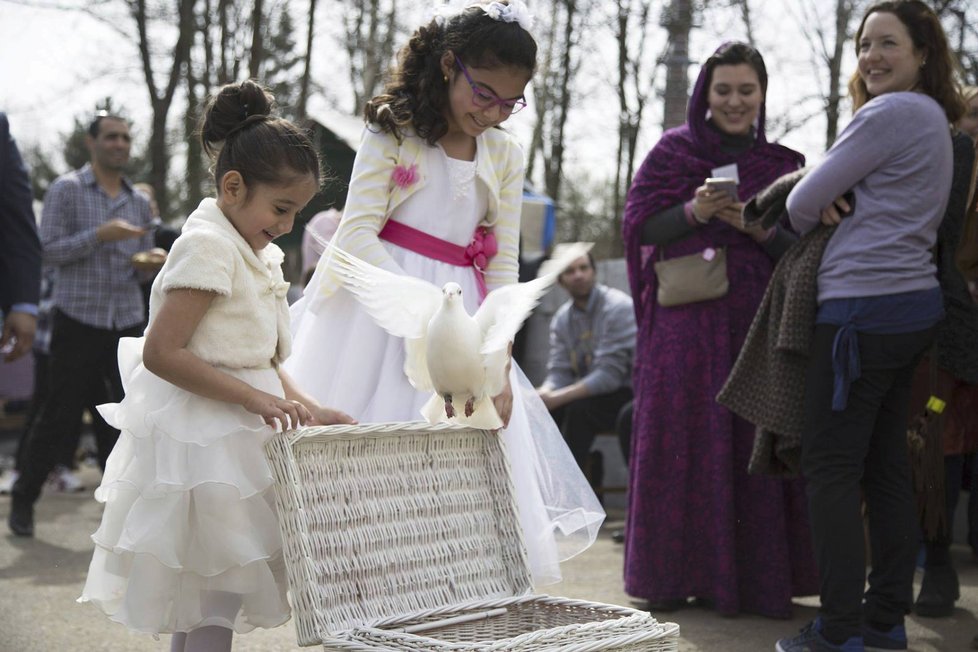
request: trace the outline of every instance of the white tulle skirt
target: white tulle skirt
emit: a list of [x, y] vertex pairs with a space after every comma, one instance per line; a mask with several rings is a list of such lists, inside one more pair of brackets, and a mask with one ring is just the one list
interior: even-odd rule
[[[274, 499], [272, 474], [262, 447], [275, 432], [259, 418], [236, 405], [208, 399], [178, 388], [152, 374], [142, 364], [142, 338], [125, 338], [119, 344], [119, 362], [126, 393], [122, 403], [98, 406], [106, 421], [122, 431], [95, 497], [105, 504], [101, 525], [92, 537], [96, 546], [80, 602], [92, 602], [112, 619], [136, 630], [151, 633], [185, 632], [202, 626], [219, 625], [243, 633], [258, 627], [275, 627], [289, 620], [290, 610], [286, 598], [287, 583]], [[281, 396], [284, 392], [275, 369], [222, 370], [261, 390]]]
[[[292, 308], [293, 352], [284, 367], [298, 384], [324, 405], [344, 410], [362, 423], [421, 421], [421, 408], [431, 396], [412, 387], [404, 374], [404, 340], [391, 336], [377, 326], [352, 295], [341, 289], [334, 292], [322, 292], [326, 273], [322, 264], [302, 297]], [[532, 385], [514, 362], [510, 378], [515, 401], [509, 426], [501, 432], [510, 464], [515, 495], [534, 583], [540, 585], [561, 581], [559, 563], [581, 552], [592, 544], [606, 515], [567, 447], [560, 432]], [[435, 260], [389, 243], [384, 243], [393, 259], [408, 274], [440, 286], [449, 281], [460, 283], [467, 310], [473, 314], [478, 305], [478, 289], [471, 268], [462, 268]]]

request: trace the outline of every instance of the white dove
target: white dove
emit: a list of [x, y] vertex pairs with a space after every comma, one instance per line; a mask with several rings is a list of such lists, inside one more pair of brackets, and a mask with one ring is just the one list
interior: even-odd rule
[[[355, 296], [378, 325], [393, 335], [405, 339], [405, 374], [416, 389], [435, 392], [420, 413], [430, 424], [445, 421], [488, 430], [501, 428], [503, 423], [491, 400], [505, 388], [510, 343], [522, 324], [564, 268], [590, 250], [590, 244], [580, 243], [568, 248], [557, 258], [549, 262], [537, 279], [526, 283], [506, 285], [489, 293], [474, 316], [467, 314], [462, 299], [462, 288], [451, 281], [440, 288], [424, 280], [395, 274], [365, 262], [331, 244], [327, 248], [328, 263], [346, 288]], [[465, 404], [461, 415], [455, 406], [463, 400]]]

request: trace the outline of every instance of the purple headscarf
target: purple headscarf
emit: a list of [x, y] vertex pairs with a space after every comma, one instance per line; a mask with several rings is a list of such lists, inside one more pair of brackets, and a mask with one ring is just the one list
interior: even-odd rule
[[[654, 248], [646, 247], [644, 261], [641, 240], [644, 221], [657, 213], [692, 199], [695, 191], [716, 167], [736, 162], [740, 179], [739, 192], [741, 201], [746, 201], [781, 175], [799, 168], [805, 163], [801, 154], [783, 146], [767, 142], [765, 131], [765, 103], [760, 106], [755, 133], [755, 145], [737, 156], [722, 152], [720, 134], [707, 123], [709, 85], [715, 65], [709, 62], [701, 68], [688, 107], [686, 124], [666, 131], [638, 170], [629, 191], [624, 212], [623, 233], [630, 284], [637, 314], [641, 318], [646, 291], [653, 278]], [[716, 220], [696, 231], [712, 238], [713, 245], [725, 245], [736, 233], [732, 227]], [[726, 49], [730, 44], [723, 44], [714, 54]]]

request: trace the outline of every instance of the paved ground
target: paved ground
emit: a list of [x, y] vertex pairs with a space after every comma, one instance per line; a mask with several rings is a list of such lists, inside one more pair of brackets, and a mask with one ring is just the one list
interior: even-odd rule
[[[0, 636], [0, 652], [50, 652], [56, 650], [78, 650], [82, 652], [166, 652], [169, 642], [131, 633], [109, 621], [90, 605], [75, 604], [92, 554], [89, 534], [97, 528], [101, 508], [87, 492], [72, 495], [48, 494], [38, 503], [36, 539], [21, 539], [8, 535], [5, 523], [10, 499], [0, 498]], [[658, 617], [681, 625], [681, 651], [769, 652], [778, 637], [793, 633], [814, 616], [815, 600], [800, 601], [792, 621], [777, 621], [755, 617], [723, 618], [697, 607]], [[548, 588], [547, 593], [624, 605], [633, 604], [623, 592], [621, 579], [622, 547], [610, 541], [609, 532], [621, 522], [610, 521], [596, 545], [564, 566], [565, 582]], [[978, 627], [978, 568], [963, 545], [954, 550], [961, 576], [963, 597], [952, 618], [940, 620], [910, 619], [911, 650], [923, 652], [968, 650]], [[234, 649], [238, 652], [298, 651], [291, 623], [274, 630], [254, 632], [237, 638]], [[88, 468], [82, 474], [90, 489], [97, 480], [97, 472]]]

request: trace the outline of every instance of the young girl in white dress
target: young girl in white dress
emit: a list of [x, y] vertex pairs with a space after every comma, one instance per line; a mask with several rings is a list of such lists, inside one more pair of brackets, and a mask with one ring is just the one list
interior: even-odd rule
[[206, 198], [190, 216], [152, 288], [149, 323], [145, 338], [121, 340], [118, 356], [126, 393], [122, 403], [99, 406], [105, 420], [122, 431], [95, 497], [105, 504], [101, 525], [93, 536], [96, 547], [80, 602], [93, 602], [113, 620], [144, 633], [172, 633], [171, 652], [230, 651], [232, 633], [279, 625], [289, 619], [284, 568], [270, 469], [262, 447], [279, 426], [354, 422], [301, 393], [280, 367], [291, 347], [281, 250], [271, 241], [291, 230], [296, 215], [316, 193], [320, 183], [320, 160], [309, 138], [291, 123], [271, 116], [272, 97], [251, 81], [223, 87], [206, 109], [201, 131], [205, 148], [215, 156], [216, 199]]
[[[488, 290], [517, 281], [519, 225], [525, 158], [516, 140], [497, 126], [525, 106], [524, 93], [535, 67], [536, 44], [528, 31], [531, 19], [522, 0], [470, 6], [456, 15], [437, 19], [419, 28], [399, 54], [399, 63], [384, 91], [366, 105], [367, 125], [358, 151], [343, 216], [334, 240], [341, 249], [380, 267], [442, 285], [452, 280], [461, 286], [467, 311], [473, 313]], [[429, 394], [415, 390], [404, 375], [404, 342], [382, 331], [330, 274], [327, 254], [321, 262], [301, 300], [292, 307], [295, 353], [285, 367], [316, 399], [356, 415], [362, 422], [417, 421]], [[508, 387], [493, 402], [508, 427], [501, 432], [507, 448], [533, 577], [538, 585], [560, 580], [559, 562], [590, 546], [605, 515], [535, 390], [513, 364]]]

